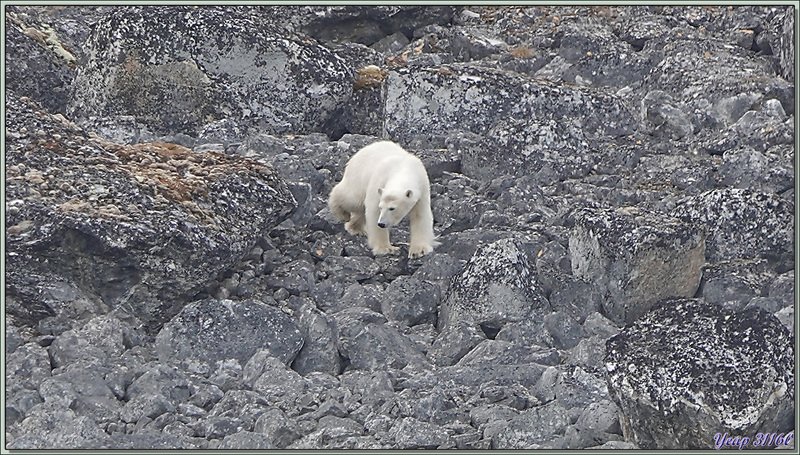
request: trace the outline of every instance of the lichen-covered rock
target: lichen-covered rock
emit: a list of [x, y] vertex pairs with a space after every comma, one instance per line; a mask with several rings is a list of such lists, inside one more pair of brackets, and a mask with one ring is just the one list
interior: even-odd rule
[[13, 439], [6, 448], [23, 450], [28, 449], [48, 450], [59, 449], [88, 449], [100, 447], [108, 441], [109, 437], [97, 423], [89, 417], [76, 415], [70, 408], [58, 403], [42, 403], [32, 408], [27, 416], [11, 434]]
[[122, 323], [118, 319], [104, 315], [93, 318], [78, 329], [69, 330], [61, 334], [54, 340], [49, 349], [52, 364], [55, 369], [80, 360], [95, 362], [102, 364], [107, 362], [109, 358], [116, 358], [124, 351]]
[[709, 449], [714, 447], [713, 434], [754, 435], [760, 432], [786, 432], [792, 429], [794, 398], [794, 355], [791, 335], [776, 318], [760, 310], [730, 313], [718, 306], [701, 300], [683, 299], [665, 301], [606, 343], [605, 371], [611, 395], [621, 410], [623, 429], [627, 440], [647, 449]]
[[566, 410], [558, 403], [554, 401], [542, 406], [533, 408], [522, 413], [510, 421], [508, 426], [492, 437], [492, 449], [537, 449], [552, 448], [555, 441], [554, 435], [564, 430], [569, 423], [569, 416]]
[[[730, 309], [740, 310], [746, 306], [752, 299], [768, 295], [768, 288], [775, 278], [775, 274], [770, 268], [767, 259], [752, 259], [721, 262], [704, 267], [702, 280], [698, 293], [707, 302], [724, 306]], [[771, 312], [775, 312], [784, 307], [780, 306]]]
[[10, 295], [20, 296], [18, 303], [7, 310], [29, 324], [55, 313], [29, 276], [61, 276], [89, 296], [96, 296], [109, 308], [123, 305], [153, 333], [219, 273], [236, 263], [254, 245], [257, 233], [280, 222], [293, 209], [294, 201], [282, 180], [267, 167], [245, 160], [212, 153], [196, 154], [173, 144], [144, 144], [125, 146], [94, 139], [62, 116], [44, 113], [39, 106], [11, 95], [7, 98], [6, 163], [6, 197], [10, 205], [6, 219], [9, 274], [6, 278]]
[[780, 273], [793, 268], [794, 249], [793, 245], [794, 231], [793, 223], [794, 204], [775, 195], [756, 192], [745, 189], [716, 189], [687, 199], [672, 211], [672, 215], [686, 222], [704, 225], [707, 232], [706, 245], [706, 256], [709, 263], [737, 259], [765, 258], [771, 261]]
[[277, 448], [272, 443], [269, 437], [263, 434], [246, 431], [240, 431], [240, 432], [226, 436], [217, 448], [219, 450], [268, 450]]
[[292, 369], [303, 375], [313, 372], [322, 372], [334, 375], [339, 374], [341, 370], [341, 362], [337, 345], [338, 335], [335, 325], [330, 317], [316, 309], [312, 303], [303, 305], [296, 320], [300, 332], [304, 340], [303, 345], [291, 365]]
[[659, 300], [669, 297], [692, 297], [700, 284], [701, 268], [705, 261], [704, 231], [699, 227], [663, 216], [630, 214], [623, 211], [585, 209], [577, 214], [575, 225], [570, 235], [569, 245], [573, 272], [577, 277], [594, 282], [600, 289], [604, 297], [602, 304], [603, 314], [619, 325], [630, 323], [643, 314]]
[[197, 371], [198, 368], [215, 368], [218, 363], [232, 358], [243, 365], [261, 348], [267, 348], [277, 358], [288, 365], [293, 361], [303, 345], [303, 338], [296, 325], [285, 313], [274, 307], [258, 301], [250, 300], [241, 301], [207, 299], [189, 304], [177, 315], [165, 325], [156, 337], [155, 347], [161, 361], [187, 366]]
[[50, 24], [43, 23], [36, 17], [32, 17], [11, 6], [6, 16], [5, 50], [8, 57], [6, 71], [7, 88], [15, 93], [32, 98], [53, 113], [66, 113], [67, 92], [74, 76], [77, 62], [75, 55], [64, 47], [57, 31], [52, 28]]
[[[490, 136], [493, 153], [466, 154], [461, 158], [466, 175], [484, 178], [500, 176], [509, 170], [540, 169], [543, 161], [560, 163], [585, 148], [585, 141], [628, 135], [633, 132], [634, 119], [616, 97], [598, 92], [555, 85], [539, 80], [524, 79], [514, 74], [466, 65], [452, 65], [447, 69], [404, 69], [391, 72], [384, 83], [386, 102], [386, 130], [392, 136], [402, 138], [404, 130], [433, 135], [447, 135], [456, 131], [463, 131], [482, 136]], [[437, 122], [428, 122], [431, 117], [437, 118]], [[557, 158], [551, 151], [560, 150]]]
[[495, 335], [506, 323], [518, 321], [531, 317], [542, 317], [549, 305], [536, 288], [536, 268], [529, 261], [526, 255], [513, 239], [503, 239], [480, 248], [473, 256], [461, 272], [453, 277], [448, 293], [441, 305], [438, 324], [440, 328], [445, 328], [456, 321], [465, 321], [478, 324]]
[[432, 283], [421, 281], [416, 278], [401, 276], [394, 280], [386, 289], [381, 304], [382, 312], [389, 320], [398, 321], [409, 326], [413, 326], [424, 323], [435, 323], [437, 316], [437, 307], [441, 298], [440, 288]]
[[486, 336], [478, 324], [464, 321], [456, 321], [442, 329], [438, 336], [434, 341], [426, 354], [429, 361], [436, 366], [448, 366], [456, 364], [461, 358], [469, 352], [482, 341], [486, 339]]
[[412, 417], [406, 417], [394, 424], [389, 430], [389, 434], [394, 440], [397, 448], [406, 450], [411, 449], [436, 449], [444, 445], [448, 442], [449, 437], [446, 431], [439, 427]]
[[553, 365], [559, 363], [559, 356], [556, 350], [533, 345], [520, 344], [497, 340], [484, 340], [471, 350], [456, 363], [456, 366], [462, 366], [482, 364], [503, 365], [515, 365], [520, 364], [535, 363], [543, 365]]
[[196, 137], [208, 126], [223, 120], [237, 119], [242, 130], [249, 126], [277, 133], [319, 131], [331, 120], [340, 103], [352, 94], [353, 71], [344, 60], [323, 46], [286, 34], [281, 21], [260, 7], [176, 7], [119, 7], [98, 23], [84, 46], [91, 59], [77, 74], [68, 110], [75, 119], [90, 120], [94, 117], [130, 116], [153, 132], [162, 136], [178, 133]]
[[51, 365], [47, 350], [35, 343], [27, 343], [17, 348], [14, 352], [6, 353], [6, 363], [5, 367], [6, 381], [5, 399], [4, 408], [7, 421], [9, 425], [21, 420], [26, 414], [29, 409], [43, 401], [43, 399], [37, 390], [40, 383], [51, 375]]

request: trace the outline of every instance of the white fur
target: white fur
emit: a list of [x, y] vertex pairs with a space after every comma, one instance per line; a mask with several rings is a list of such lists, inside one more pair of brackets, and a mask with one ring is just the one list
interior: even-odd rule
[[389, 238], [389, 228], [396, 225], [408, 214], [410, 224], [410, 235], [409, 258], [417, 258], [431, 252], [437, 244], [433, 229], [433, 217], [430, 202], [430, 185], [426, 169], [420, 160], [393, 142], [381, 141], [362, 148], [348, 162], [341, 182], [332, 189], [329, 199], [329, 207], [334, 216], [345, 223], [346, 230], [355, 235], [366, 235], [370, 247], [375, 255], [394, 253], [399, 249], [391, 244]]

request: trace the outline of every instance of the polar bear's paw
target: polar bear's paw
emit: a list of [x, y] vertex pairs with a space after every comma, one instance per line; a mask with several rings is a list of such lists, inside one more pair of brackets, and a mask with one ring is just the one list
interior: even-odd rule
[[377, 256], [391, 254], [393, 254], [399, 251], [399, 247], [397, 247], [392, 245], [388, 245], [386, 246], [381, 246], [373, 248], [373, 254]]
[[408, 257], [412, 259], [420, 258], [426, 254], [433, 252], [434, 248], [430, 245], [410, 245]]
[[360, 236], [367, 236], [364, 224], [363, 219], [358, 220], [352, 220], [345, 223], [345, 227], [346, 231], [353, 235]]

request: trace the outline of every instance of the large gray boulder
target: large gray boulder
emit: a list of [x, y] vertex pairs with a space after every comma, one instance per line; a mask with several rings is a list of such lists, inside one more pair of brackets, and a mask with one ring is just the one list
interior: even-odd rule
[[12, 434], [12, 439], [5, 448], [18, 450], [89, 449], [96, 448], [108, 442], [109, 436], [102, 428], [89, 417], [76, 415], [74, 411], [58, 403], [42, 403], [32, 408], [26, 419], [22, 421]]
[[596, 283], [604, 297], [601, 303], [603, 314], [618, 325], [630, 323], [643, 314], [656, 302], [666, 297], [692, 297], [700, 284], [701, 269], [705, 262], [704, 231], [699, 227], [667, 217], [651, 214], [627, 213], [623, 210], [584, 209], [576, 214], [575, 226], [570, 235], [569, 244], [573, 274], [578, 277]]
[[110, 118], [128, 116], [154, 134], [162, 136], [180, 133], [194, 138], [216, 122], [236, 120], [239, 131], [245, 131], [248, 126], [275, 133], [321, 131], [332, 118], [340, 103], [351, 96], [354, 70], [341, 58], [323, 46], [287, 33], [281, 18], [262, 8], [250, 7], [147, 7], [118, 8], [97, 24], [85, 45], [85, 52], [92, 58], [76, 75], [68, 110], [75, 119]]
[[557, 402], [553, 401], [545, 405], [527, 410], [511, 420], [506, 427], [492, 437], [492, 449], [538, 449], [553, 448], [555, 434], [563, 431], [569, 423], [569, 415], [566, 409]]
[[457, 321], [464, 321], [480, 325], [483, 330], [496, 334], [505, 324], [533, 317], [543, 317], [549, 310], [549, 305], [537, 287], [535, 266], [529, 262], [526, 254], [514, 239], [506, 238], [479, 248], [461, 272], [453, 277], [449, 290], [440, 307], [438, 324], [440, 329], [445, 329]]
[[687, 222], [704, 226], [708, 234], [706, 242], [706, 257], [710, 263], [738, 259], [766, 258], [772, 262], [777, 271], [782, 273], [793, 268], [794, 260], [794, 203], [776, 195], [757, 192], [746, 189], [725, 188], [713, 190], [689, 198], [675, 208], [671, 214]]
[[186, 365], [198, 371], [202, 364], [205, 370], [216, 368], [218, 363], [232, 358], [243, 366], [259, 349], [266, 348], [277, 358], [287, 365], [293, 361], [303, 345], [303, 338], [295, 323], [279, 309], [262, 302], [253, 300], [236, 301], [228, 300], [205, 299], [188, 305], [177, 315], [165, 325], [156, 337], [155, 344], [156, 351], [162, 361], [182, 365]]
[[423, 366], [427, 364], [426, 358], [414, 342], [391, 325], [385, 324], [388, 320], [383, 315], [362, 307], [353, 307], [335, 313], [333, 317], [339, 338], [337, 344], [340, 353], [349, 363], [352, 368], [367, 370], [377, 370], [389, 368], [401, 369], [409, 365], [418, 366]]
[[505, 173], [542, 168], [544, 162], [561, 164], [565, 161], [579, 160], [589, 141], [626, 136], [634, 131], [635, 120], [617, 97], [602, 92], [565, 86], [522, 77], [514, 73], [455, 63], [447, 69], [429, 68], [391, 71], [384, 82], [386, 110], [386, 132], [402, 141], [410, 130], [418, 134], [447, 136], [459, 131], [490, 138], [491, 153], [467, 151], [462, 158], [464, 173], [472, 177], [489, 178], [501, 176]]
[[59, 114], [51, 115], [35, 104], [9, 93], [6, 106], [9, 117], [6, 127], [7, 266], [7, 289], [14, 302], [7, 310], [32, 326], [47, 316], [85, 317], [119, 307], [142, 322], [152, 334], [217, 276], [251, 250], [260, 234], [281, 222], [292, 212], [295, 202], [284, 182], [268, 167], [247, 160], [214, 153], [197, 154], [175, 144], [157, 143], [128, 146], [97, 140]]
[[620, 408], [623, 429], [626, 439], [645, 449], [709, 449], [714, 447], [714, 434], [745, 435], [754, 436], [760, 432], [785, 433], [793, 429], [794, 383], [794, 342], [791, 335], [776, 318], [760, 310], [731, 313], [716, 305], [693, 299], [665, 300], [606, 343], [605, 369], [610, 393]]

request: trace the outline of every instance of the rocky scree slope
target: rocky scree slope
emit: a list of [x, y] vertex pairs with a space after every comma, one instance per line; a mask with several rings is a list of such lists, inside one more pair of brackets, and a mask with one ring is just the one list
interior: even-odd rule
[[[793, 429], [794, 381], [794, 13], [791, 7], [16, 7], [6, 8], [6, 447], [18, 449], [360, 449], [711, 448], [716, 433], [788, 432]], [[421, 260], [371, 256], [363, 238], [350, 237], [326, 210], [326, 198], [353, 152], [378, 139], [394, 139], [423, 159], [431, 176], [433, 209], [441, 247]], [[407, 223], [393, 237], [405, 247]]]

